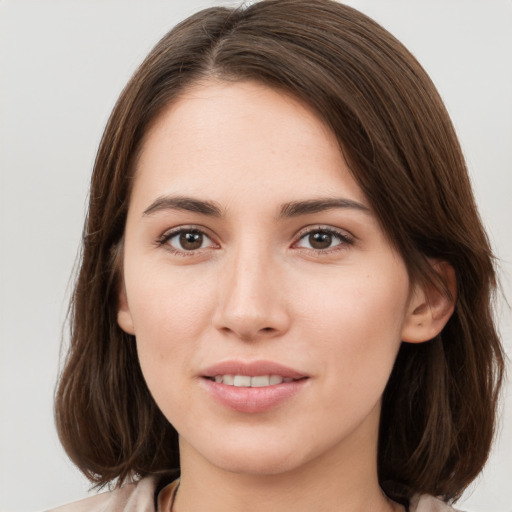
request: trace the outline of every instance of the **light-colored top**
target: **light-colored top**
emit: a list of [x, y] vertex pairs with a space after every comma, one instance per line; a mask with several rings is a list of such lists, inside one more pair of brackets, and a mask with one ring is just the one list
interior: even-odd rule
[[[159, 492], [155, 504], [155, 493], [157, 482], [155, 477], [147, 477], [136, 483], [128, 484], [119, 489], [103, 493], [66, 505], [53, 509], [47, 512], [171, 512], [172, 504], [178, 485], [177, 480], [166, 486]], [[442, 501], [431, 496], [425, 495], [415, 495], [410, 503], [409, 512], [458, 512]]]

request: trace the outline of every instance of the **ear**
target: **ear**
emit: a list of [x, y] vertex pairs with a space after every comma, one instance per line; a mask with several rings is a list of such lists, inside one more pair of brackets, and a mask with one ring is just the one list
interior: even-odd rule
[[117, 321], [122, 330], [129, 334], [134, 335], [135, 333], [133, 321], [131, 313], [128, 304], [125, 286], [123, 281], [120, 287], [119, 295], [118, 300], [118, 306]]
[[449, 292], [449, 295], [441, 291], [432, 284], [423, 285], [419, 284], [415, 285], [412, 291], [407, 315], [402, 332], [402, 341], [412, 343], [419, 343], [431, 340], [440, 333], [453, 313], [456, 299], [456, 281], [455, 272], [452, 266], [444, 261], [430, 262]]

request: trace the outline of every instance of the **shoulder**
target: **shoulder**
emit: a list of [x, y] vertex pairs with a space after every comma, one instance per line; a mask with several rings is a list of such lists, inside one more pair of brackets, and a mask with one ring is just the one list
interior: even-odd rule
[[416, 495], [412, 498], [410, 503], [409, 512], [460, 512], [441, 500], [429, 495]]
[[113, 491], [101, 493], [97, 495], [75, 502], [52, 509], [46, 512], [155, 512], [155, 492], [158, 480], [154, 477], [147, 477], [135, 483], [131, 483]]

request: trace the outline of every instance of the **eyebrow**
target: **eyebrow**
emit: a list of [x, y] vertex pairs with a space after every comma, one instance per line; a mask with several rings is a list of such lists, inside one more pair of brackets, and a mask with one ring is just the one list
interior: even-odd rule
[[316, 213], [332, 209], [342, 208], [343, 209], [354, 209], [369, 214], [371, 213], [370, 208], [354, 200], [343, 198], [319, 198], [321, 199], [316, 199], [301, 201], [293, 201], [282, 205], [279, 217], [282, 218], [287, 218], [310, 214]]
[[[348, 209], [352, 209], [370, 214], [370, 209], [361, 203], [350, 199], [342, 198], [321, 198], [315, 199], [289, 202], [282, 205], [280, 209], [279, 218], [288, 218], [311, 214], [337, 208]], [[222, 210], [219, 205], [215, 202], [207, 200], [203, 200], [182, 196], [163, 196], [156, 199], [143, 213], [144, 217], [160, 211], [171, 210], [179, 210], [192, 212], [219, 218], [223, 216]]]
[[179, 210], [188, 211], [214, 217], [222, 217], [222, 212], [218, 204], [212, 201], [202, 200], [181, 196], [163, 196], [156, 199], [143, 213], [143, 215], [150, 215], [159, 211], [166, 210]]

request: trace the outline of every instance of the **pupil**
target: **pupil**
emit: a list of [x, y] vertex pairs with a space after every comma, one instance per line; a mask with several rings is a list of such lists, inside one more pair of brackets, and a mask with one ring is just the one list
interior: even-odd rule
[[310, 235], [310, 244], [313, 248], [318, 249], [323, 249], [327, 248], [331, 245], [332, 241], [332, 235], [328, 233], [322, 232], [317, 232]]
[[202, 246], [203, 238], [202, 233], [187, 232], [180, 235], [180, 244], [184, 249], [189, 250], [193, 250], [198, 249]]

